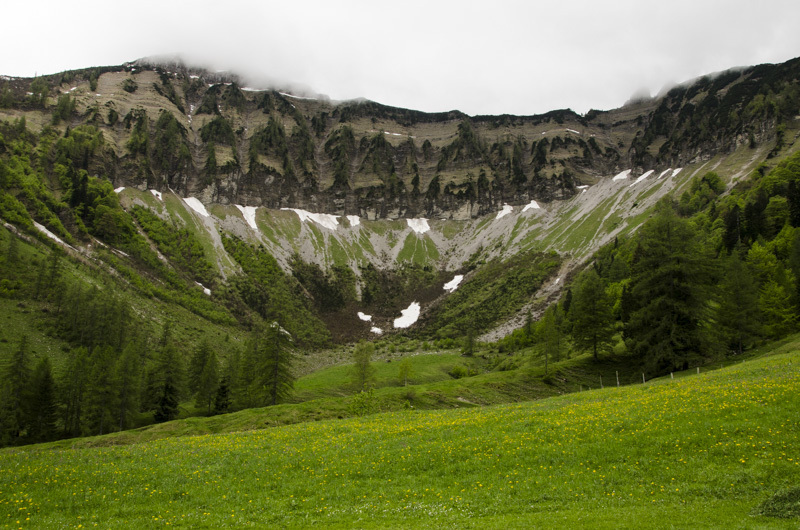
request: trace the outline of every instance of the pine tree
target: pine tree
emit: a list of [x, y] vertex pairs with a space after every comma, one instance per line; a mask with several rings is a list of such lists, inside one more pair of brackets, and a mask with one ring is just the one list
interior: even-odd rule
[[614, 332], [612, 309], [612, 302], [606, 294], [604, 285], [596, 271], [592, 268], [583, 273], [579, 279], [574, 295], [570, 316], [572, 321], [572, 336], [575, 343], [580, 349], [592, 351], [595, 360], [598, 359], [598, 352], [606, 350], [610, 347]]
[[31, 372], [29, 364], [28, 339], [26, 335], [22, 335], [17, 348], [14, 352], [10, 361], [3, 371], [2, 390], [0, 404], [1, 408], [0, 412], [3, 431], [0, 435], [2, 444], [16, 443], [29, 426], [30, 418], [28, 405], [30, 397]]
[[294, 359], [294, 355], [291, 349], [292, 341], [291, 335], [282, 327], [277, 322], [273, 322], [267, 329], [264, 335], [264, 353], [259, 371], [263, 387], [266, 391], [266, 404], [275, 405], [290, 395], [293, 389], [294, 377], [292, 370]]
[[231, 404], [229, 380], [227, 376], [223, 376], [217, 389], [216, 395], [214, 399], [214, 405], [213, 414], [220, 414], [227, 413]]
[[724, 276], [719, 285], [718, 294], [718, 305], [716, 311], [717, 328], [723, 342], [729, 347], [741, 354], [756, 337], [759, 329], [760, 312], [758, 306], [758, 289], [753, 277], [735, 253], [725, 263]]
[[354, 388], [358, 391], [364, 391], [374, 382], [375, 370], [371, 363], [371, 358], [375, 351], [374, 343], [362, 341], [355, 346], [353, 353], [353, 357], [354, 365], [352, 373]]
[[49, 441], [55, 438], [56, 428], [57, 409], [55, 400], [56, 394], [56, 389], [49, 358], [43, 357], [34, 370], [31, 382], [30, 425], [28, 435], [29, 440], [35, 443]]
[[83, 408], [89, 368], [89, 356], [86, 348], [81, 347], [72, 350], [63, 376], [59, 385], [62, 407], [62, 422], [65, 436], [81, 436], [83, 429]]
[[116, 393], [117, 383], [115, 375], [116, 354], [110, 346], [102, 346], [94, 349], [89, 359], [90, 368], [87, 385], [85, 413], [89, 431], [93, 434], [101, 435], [110, 432], [116, 424]]
[[125, 348], [116, 365], [116, 380], [117, 384], [116, 393], [118, 428], [122, 430], [132, 427], [133, 417], [139, 409], [139, 392], [141, 383], [142, 345], [135, 341], [131, 341]]
[[206, 357], [205, 365], [198, 379], [195, 394], [197, 406], [206, 408], [210, 416], [219, 385], [219, 370], [217, 356], [212, 350]]
[[184, 374], [180, 358], [177, 350], [167, 337], [165, 346], [162, 348], [156, 363], [155, 382], [150, 384], [151, 398], [155, 405], [154, 416], [155, 422], [163, 422], [175, 419], [178, 415], [180, 398], [183, 394]]
[[634, 307], [625, 328], [625, 336], [630, 350], [643, 358], [653, 374], [688, 368], [689, 361], [704, 355], [705, 325], [708, 319], [708, 286], [710, 282], [710, 259], [698, 243], [694, 230], [688, 222], [678, 217], [669, 203], [662, 202], [657, 207], [656, 215], [642, 227], [637, 236], [637, 243], [632, 264], [631, 297]]

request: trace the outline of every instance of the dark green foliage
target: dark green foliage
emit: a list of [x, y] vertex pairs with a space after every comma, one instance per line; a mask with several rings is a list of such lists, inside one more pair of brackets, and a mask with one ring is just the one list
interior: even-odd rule
[[315, 307], [321, 312], [330, 312], [344, 308], [347, 303], [355, 301], [356, 297], [355, 285], [356, 281], [355, 275], [349, 267], [333, 265], [328, 273], [324, 272], [319, 266], [313, 263], [304, 263], [298, 255], [294, 255], [290, 264], [294, 276], [312, 296]]
[[702, 210], [725, 190], [725, 186], [720, 177], [715, 172], [709, 172], [701, 177], [696, 177], [692, 182], [690, 189], [681, 196], [680, 203], [680, 210], [683, 215], [690, 215]]
[[468, 119], [464, 119], [458, 126], [457, 135], [456, 139], [450, 144], [443, 148], [440, 160], [437, 166], [437, 171], [443, 171], [452, 165], [457, 165], [460, 163], [479, 164], [485, 160], [487, 156], [486, 148], [483, 144], [481, 138], [475, 133]]
[[180, 399], [183, 393], [184, 377], [181, 360], [176, 347], [169, 340], [166, 345], [162, 348], [154, 370], [149, 374], [150, 380], [148, 384], [151, 394], [150, 399], [156, 403], [153, 412], [154, 420], [159, 423], [175, 419], [178, 415]]
[[101, 435], [112, 431], [117, 422], [116, 411], [116, 388], [117, 384], [115, 376], [116, 351], [108, 345], [97, 347], [93, 350], [89, 359], [90, 368], [87, 387], [85, 407], [87, 434]]
[[62, 419], [63, 431], [66, 436], [80, 436], [83, 430], [82, 423], [84, 416], [84, 401], [87, 393], [88, 379], [88, 374], [90, 367], [88, 350], [83, 346], [72, 350], [69, 355], [66, 367], [62, 374], [59, 386], [62, 409]]
[[144, 346], [140, 340], [132, 340], [127, 344], [117, 362], [115, 369], [116, 375], [115, 379], [116, 385], [114, 398], [116, 406], [117, 429], [122, 430], [133, 427], [133, 419], [139, 408], [139, 395], [142, 373], [142, 364], [144, 360]]
[[213, 142], [216, 144], [231, 146], [235, 146], [235, 135], [230, 122], [221, 116], [217, 116], [202, 126], [200, 130], [200, 134], [202, 141], [206, 143]]
[[68, 121], [73, 115], [75, 113], [76, 103], [75, 99], [68, 94], [62, 94], [57, 101], [56, 107], [52, 113], [52, 121], [53, 125], [56, 125], [62, 121]]
[[127, 92], [130, 93], [134, 93], [138, 89], [138, 85], [132, 78], [128, 78], [123, 81], [122, 85], [122, 89]]
[[163, 96], [176, 106], [176, 107], [182, 114], [186, 114], [181, 100], [176, 91], [169, 74], [159, 69], [158, 70], [161, 84], [153, 84], [153, 87], [157, 93]]
[[48, 81], [41, 77], [37, 77], [32, 82], [29, 88], [30, 95], [28, 97], [28, 101], [31, 107], [36, 108], [45, 108], [50, 88]]
[[31, 399], [31, 375], [29, 346], [27, 336], [23, 335], [17, 347], [3, 368], [2, 373], [3, 378], [0, 382], [0, 444], [4, 445], [19, 443], [29, 426], [31, 419], [30, 409]]
[[211, 350], [197, 379], [195, 397], [197, 406], [206, 408], [208, 414], [211, 415], [216, 396], [218, 395], [219, 380], [219, 363], [215, 352]]
[[355, 139], [352, 128], [345, 125], [333, 132], [324, 146], [325, 152], [331, 159], [333, 164], [334, 188], [349, 188], [350, 170], [351, 159], [354, 154], [355, 148]]
[[[239, 263], [245, 274], [230, 278], [229, 282], [236, 297], [268, 322], [277, 321], [285, 322], [284, 326], [299, 346], [320, 347], [329, 343], [330, 336], [326, 328], [311, 312], [302, 301], [298, 282], [283, 272], [275, 259], [262, 247], [255, 248], [237, 238], [223, 237], [223, 243], [227, 252]], [[235, 304], [236, 300], [229, 297], [228, 304]]]
[[413, 293], [426, 289], [433, 288], [438, 280], [438, 275], [431, 267], [410, 263], [404, 263], [398, 268], [393, 270], [379, 269], [370, 264], [360, 268], [362, 286], [361, 291], [361, 301], [365, 306], [386, 311], [398, 312], [407, 306]]
[[258, 330], [252, 335], [245, 352], [242, 368], [240, 384], [246, 389], [246, 402], [252, 406], [275, 405], [286, 400], [291, 394], [295, 378], [293, 371], [293, 367], [295, 356], [292, 350], [294, 341], [289, 333], [275, 321]]
[[612, 303], [606, 293], [604, 284], [594, 269], [589, 269], [580, 276], [574, 289], [573, 301], [570, 307], [570, 318], [572, 322], [572, 336], [576, 346], [580, 349], [591, 351], [596, 360], [599, 352], [609, 350], [614, 332], [612, 310]]
[[557, 270], [560, 261], [556, 253], [546, 254], [529, 252], [517, 255], [505, 261], [494, 260], [486, 264], [478, 270], [470, 281], [465, 283], [433, 310], [426, 328], [440, 337], [451, 337], [464, 336], [471, 325], [477, 334], [490, 328], [496, 322], [520, 309], [538, 289], [544, 280]]
[[726, 261], [723, 278], [719, 285], [718, 292], [718, 305], [716, 309], [716, 319], [719, 334], [727, 347], [740, 354], [749, 347], [757, 336], [760, 329], [760, 314], [758, 304], [758, 289], [753, 277], [747, 270], [735, 253]]
[[133, 109], [127, 114], [123, 120], [124, 125], [127, 129], [132, 127], [132, 131], [126, 146], [129, 152], [133, 155], [147, 155], [149, 144], [149, 122], [145, 109], [137, 108], [139, 109]]
[[655, 217], [648, 221], [637, 234], [630, 291], [636, 306], [625, 328], [625, 335], [629, 349], [644, 360], [652, 374], [657, 374], [684, 369], [704, 357], [706, 339], [705, 327], [708, 319], [708, 298], [710, 275], [708, 266], [711, 261], [699, 244], [695, 231], [688, 222], [678, 217], [670, 204], [661, 202]]
[[151, 152], [153, 167], [170, 173], [187, 171], [188, 167], [191, 162], [191, 156], [188, 144], [186, 140], [186, 129], [170, 112], [162, 110], [156, 123], [153, 139], [153, 145]]
[[218, 386], [214, 401], [213, 414], [223, 414], [228, 412], [231, 405], [230, 386], [229, 378], [227, 376], [223, 376]]
[[55, 439], [57, 426], [56, 425], [57, 417], [56, 388], [52, 373], [49, 357], [42, 357], [34, 370], [31, 378], [30, 421], [27, 438], [31, 442], [36, 443], [48, 441]]

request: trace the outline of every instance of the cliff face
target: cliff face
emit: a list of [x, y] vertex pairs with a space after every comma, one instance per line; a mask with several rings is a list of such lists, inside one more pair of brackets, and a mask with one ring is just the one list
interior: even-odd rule
[[132, 63], [117, 67], [96, 68], [37, 78], [0, 80], [0, 119], [26, 118], [28, 127], [61, 131], [85, 127], [87, 134], [99, 132], [101, 145], [85, 157], [84, 170], [108, 177], [118, 186], [174, 191], [183, 196], [195, 196], [208, 203], [301, 208], [311, 211], [378, 219], [413, 217], [469, 219], [497, 210], [505, 203], [520, 205], [534, 199], [543, 203], [572, 197], [580, 184], [592, 184], [632, 167], [634, 175], [680, 166], [731, 151], [744, 144], [754, 147], [774, 141], [778, 149], [800, 109], [800, 59], [777, 65], [764, 65], [702, 78], [674, 88], [662, 96], [606, 112], [591, 111], [584, 117], [566, 109], [537, 116], [467, 116], [456, 111], [432, 114], [384, 106], [370, 101], [334, 102], [245, 87], [237, 77], [198, 70], [179, 65]]

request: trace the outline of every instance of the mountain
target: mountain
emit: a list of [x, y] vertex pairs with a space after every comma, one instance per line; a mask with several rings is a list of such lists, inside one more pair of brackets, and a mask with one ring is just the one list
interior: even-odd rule
[[[584, 280], [595, 273], [603, 287], [596, 294], [612, 321], [603, 324], [611, 335], [601, 347], [621, 355], [628, 369], [656, 375], [751, 347], [759, 337], [779, 338], [796, 328], [796, 283], [800, 273], [800, 154], [799, 59], [778, 65], [761, 65], [704, 77], [614, 110], [578, 115], [566, 109], [537, 116], [468, 116], [459, 112], [429, 114], [362, 101], [338, 102], [251, 88], [238, 77], [173, 63], [144, 61], [27, 79], [0, 78], [0, 320], [0, 359], [48, 358], [61, 388], [83, 388], [79, 373], [93, 380], [91, 399], [66, 393], [60, 408], [64, 435], [106, 432], [152, 421], [153, 410], [194, 395], [210, 350], [216, 353], [206, 378], [220, 386], [225, 372], [235, 408], [253, 407], [259, 386], [234, 386], [236, 377], [253, 375], [242, 359], [263, 349], [258, 337], [283, 329], [292, 339], [303, 373], [346, 362], [353, 341], [376, 342], [379, 354], [463, 349], [471, 355], [477, 341], [486, 370], [522, 370], [531, 357], [543, 362], [548, 386], [576, 387], [547, 375], [547, 362], [577, 353], [570, 301], [584, 307]], [[648, 353], [647, 303], [664, 284], [640, 265], [669, 263], [687, 277], [683, 290], [703, 307], [683, 319], [692, 348], [653, 360]], [[136, 400], [124, 402], [114, 425], [107, 425], [99, 396], [123, 385], [127, 372], [135, 376]], [[737, 292], [746, 293], [759, 315], [717, 314], [719, 307], [738, 307]], [[726, 261], [730, 255], [744, 262], [752, 283]], [[674, 228], [683, 238], [660, 241], [661, 227]], [[738, 272], [739, 287], [725, 282], [727, 266]], [[13, 440], [30, 439], [25, 429], [6, 431]], [[177, 397], [163, 394], [169, 372]], [[0, 444], [6, 418], [0, 413]], [[466, 367], [451, 377], [471, 374]]]

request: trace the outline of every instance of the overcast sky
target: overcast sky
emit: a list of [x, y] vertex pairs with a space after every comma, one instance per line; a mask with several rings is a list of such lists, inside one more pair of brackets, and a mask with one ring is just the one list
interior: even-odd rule
[[405, 0], [400, 2], [348, 1], [139, 0], [129, 1], [6, 1], [0, 33], [0, 75], [29, 76], [98, 65], [114, 65], [146, 56], [178, 53], [193, 61], [282, 84], [293, 83], [340, 100], [362, 97], [390, 105], [429, 111], [461, 110], [469, 114], [536, 114], [564, 107], [578, 112], [619, 107], [639, 90], [657, 94], [664, 86], [732, 67], [783, 61], [800, 56], [800, 3], [796, 0], [666, 0], [474, 1]]

